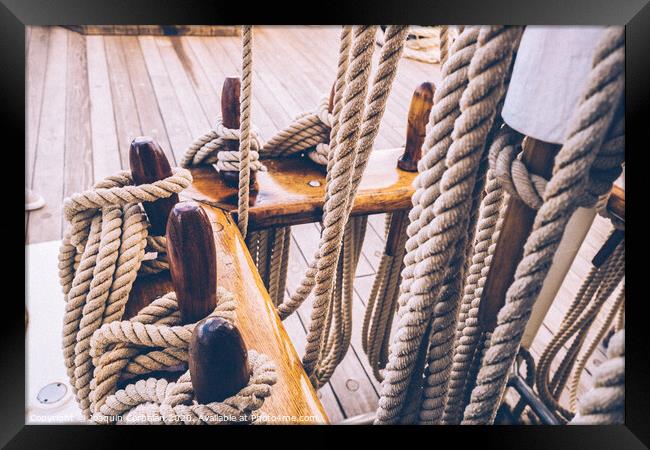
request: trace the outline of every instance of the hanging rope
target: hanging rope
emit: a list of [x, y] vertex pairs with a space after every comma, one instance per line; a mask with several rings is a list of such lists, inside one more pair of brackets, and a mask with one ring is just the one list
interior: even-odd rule
[[[121, 172], [98, 183], [90, 190], [74, 194], [64, 201], [64, 218], [72, 224], [64, 236], [59, 255], [59, 275], [66, 302], [63, 324], [63, 350], [64, 360], [72, 388], [85, 417], [90, 416], [90, 382], [93, 375], [94, 365], [90, 355], [90, 343], [93, 333], [104, 324], [121, 319], [132, 286], [141, 268], [145, 252], [154, 248], [161, 250], [161, 239], [148, 239], [146, 215], [140, 206], [140, 202], [150, 202], [176, 194], [190, 185], [192, 179], [188, 171], [183, 169], [174, 169], [172, 176], [152, 183], [134, 186], [129, 172]], [[161, 252], [161, 261], [166, 259]], [[149, 272], [157, 270], [150, 267]]]
[[496, 157], [504, 147], [512, 147], [521, 141], [521, 135], [505, 127], [494, 141], [489, 151], [490, 168], [487, 174], [486, 192], [480, 206], [480, 216], [471, 264], [466, 277], [454, 342], [454, 352], [447, 397], [442, 423], [449, 424], [458, 424], [461, 420], [468, 388], [471, 384], [474, 365], [478, 360], [475, 355], [482, 350], [485, 340], [478, 322], [479, 307], [484, 287], [491, 265], [492, 258], [498, 241], [505, 210], [503, 206], [507, 199], [501, 183], [494, 172]]
[[[397, 309], [397, 301], [399, 294], [399, 286], [400, 274], [403, 267], [403, 260], [407, 236], [408, 214], [407, 210], [386, 214], [385, 234], [386, 244], [367, 302], [362, 329], [362, 346], [376, 379], [382, 381], [384, 376], [380, 375], [388, 360], [389, 341], [394, 314]], [[390, 242], [391, 238], [395, 242]]]
[[523, 259], [518, 265], [514, 281], [506, 294], [506, 303], [499, 313], [495, 329], [468, 406], [465, 411], [463, 423], [472, 424], [484, 424], [492, 422], [504, 389], [508, 371], [516, 355], [532, 307], [549, 268], [565, 227], [577, 205], [577, 200], [584, 191], [590, 168], [598, 153], [622, 96], [624, 75], [624, 33], [621, 27], [610, 27], [604, 34], [595, 54], [593, 66], [587, 80], [586, 87], [577, 109], [570, 122], [566, 140], [555, 160], [553, 176], [547, 185], [544, 194], [544, 202], [537, 213], [532, 232], [525, 245]]
[[[536, 383], [540, 398], [550, 408], [559, 412], [566, 420], [570, 420], [574, 413], [560, 404], [559, 399], [568, 378], [578, 359], [579, 353], [597, 316], [622, 280], [625, 274], [624, 263], [624, 240], [621, 240], [603, 261], [594, 265], [577, 294], [562, 322], [559, 329], [540, 356], [536, 377]], [[601, 327], [581, 357], [575, 368], [572, 395], [572, 404], [574, 409], [578, 382], [588, 359], [609, 328], [624, 299], [623, 289], [615, 299]], [[551, 378], [551, 364], [565, 344], [569, 341], [574, 336], [572, 344]], [[602, 251], [607, 250], [607, 241]], [[615, 235], [613, 231], [608, 241]]]
[[[413, 236], [419, 245], [410, 247], [407, 241], [406, 267], [402, 279], [411, 278], [403, 288], [404, 300], [400, 307], [405, 313], [400, 314], [399, 329], [391, 347], [391, 353], [394, 357], [387, 366], [377, 417], [377, 423], [393, 423], [398, 420], [412, 372], [415, 352], [423, 344], [424, 330], [428, 322], [433, 319], [430, 338], [423, 398], [419, 416], [421, 422], [436, 422], [441, 414], [451, 360], [456, 315], [460, 299], [460, 286], [467, 249], [471, 210], [475, 189], [480, 164], [483, 158], [483, 149], [495, 115], [495, 110], [503, 95], [503, 75], [509, 68], [513, 50], [521, 34], [521, 27], [484, 27], [478, 34], [476, 52], [469, 65], [467, 86], [459, 100], [460, 114], [453, 129], [449, 145], [433, 150], [425, 139], [425, 151], [443, 150], [437, 158], [439, 162], [445, 157], [444, 170], [439, 164], [429, 166], [440, 175], [428, 175], [418, 187], [422, 191], [414, 196], [421, 208], [416, 227], [410, 226], [409, 235]], [[459, 37], [458, 42], [465, 45], [472, 40], [478, 30], [470, 30]], [[439, 118], [442, 107], [435, 97], [430, 121]], [[419, 179], [426, 169], [427, 153], [421, 163]], [[443, 66], [443, 78], [450, 77], [449, 67]], [[430, 216], [433, 212], [433, 220], [422, 221], [423, 216]], [[447, 65], [452, 66], [453, 53]], [[433, 187], [426, 186], [430, 182], [435, 183]]]
[[251, 115], [252, 93], [252, 56], [253, 38], [251, 26], [242, 26], [242, 74], [240, 100], [240, 129], [239, 152], [239, 184], [238, 207], [238, 226], [243, 237], [246, 237], [248, 226], [249, 194], [250, 184]]
[[314, 288], [315, 296], [303, 365], [316, 387], [325, 383], [344, 354], [325, 354], [321, 352], [330, 333], [324, 327], [334, 284], [334, 276], [347, 220], [351, 210], [353, 200], [367, 162], [383, 114], [407, 33], [406, 27], [393, 26], [388, 28], [370, 93], [366, 102], [376, 27], [354, 27], [354, 36], [346, 78], [344, 105], [338, 117], [335, 106], [335, 121], [341, 121], [335, 139], [330, 139], [330, 159], [331, 165], [328, 169], [327, 193], [324, 206], [323, 227], [316, 266], [315, 284]]
[[623, 424], [625, 419], [625, 329], [616, 333], [610, 340], [607, 352], [607, 360], [594, 370], [594, 387], [581, 398], [577, 414], [569, 423], [576, 425], [617, 424]]

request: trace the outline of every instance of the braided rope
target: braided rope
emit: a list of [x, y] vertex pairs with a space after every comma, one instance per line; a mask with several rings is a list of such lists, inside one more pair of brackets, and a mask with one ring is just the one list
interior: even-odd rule
[[253, 64], [252, 57], [253, 37], [252, 26], [242, 26], [242, 73], [240, 99], [240, 125], [239, 160], [238, 226], [243, 238], [247, 237], [246, 236], [248, 225], [250, 178], [251, 118], [252, 90], [252, 76]]
[[[572, 417], [573, 413], [560, 405], [559, 398], [567, 377], [577, 359], [579, 351], [596, 316], [613, 293], [624, 276], [624, 242], [622, 242], [601, 266], [592, 268], [571, 305], [558, 330], [540, 356], [536, 374], [536, 384], [541, 400], [551, 408], [558, 411], [565, 417]], [[566, 354], [549, 385], [549, 377], [552, 362], [563, 346], [574, 335], [576, 336], [570, 349]], [[620, 295], [612, 308], [615, 313], [623, 299]], [[613, 314], [605, 321], [610, 323], [613, 319]], [[581, 365], [587, 361], [583, 358]], [[600, 342], [600, 338], [594, 342]]]
[[572, 117], [565, 142], [555, 160], [554, 173], [544, 192], [544, 202], [536, 216], [532, 232], [525, 245], [523, 258], [517, 268], [514, 281], [508, 290], [504, 307], [499, 312], [495, 329], [468, 406], [465, 411], [463, 423], [474, 424], [485, 424], [493, 421], [496, 408], [503, 392], [508, 371], [515, 357], [534, 302], [540, 290], [562, 236], [564, 229], [576, 206], [576, 200], [584, 190], [589, 168], [596, 157], [623, 92], [624, 74], [624, 33], [622, 27], [610, 27], [604, 34], [595, 54], [592, 69], [588, 77], [585, 90], [576, 111]]
[[255, 420], [251, 413], [260, 409], [265, 399], [271, 395], [271, 388], [277, 381], [274, 364], [265, 356], [250, 349], [248, 353], [248, 362], [252, 376], [247, 385], [236, 394], [219, 402], [200, 404], [193, 400], [194, 395], [189, 371], [185, 372], [174, 384], [162, 379], [151, 378], [128, 385], [107, 398], [94, 420], [103, 423], [119, 420], [132, 424], [182, 424], [191, 425], [204, 424], [249, 423]]
[[[387, 365], [376, 423], [394, 423], [398, 418], [413, 371], [416, 349], [422, 345], [425, 327], [433, 315], [424, 397], [419, 415], [421, 421], [436, 422], [442, 413], [444, 393], [448, 379], [446, 374], [451, 366], [451, 355], [454, 333], [454, 323], [460, 297], [460, 281], [466, 254], [467, 230], [472, 220], [470, 210], [476, 195], [477, 177], [483, 156], [483, 149], [495, 115], [495, 110], [503, 93], [503, 73], [508, 70], [513, 49], [522, 33], [520, 27], [483, 27], [478, 35], [478, 46], [462, 55], [471, 57], [468, 71], [459, 75], [450, 72], [452, 64], [458, 65], [463, 47], [474, 40], [477, 30], [469, 30], [458, 38], [459, 46], [443, 68], [443, 96], [449, 93], [444, 87], [446, 79], [460, 88], [469, 80], [457, 104], [437, 105], [435, 97], [430, 122], [450, 114], [456, 116], [455, 109], [460, 105], [460, 115], [453, 129], [430, 129], [424, 146], [427, 152], [421, 161], [420, 171], [427, 174], [426, 178], [419, 176], [416, 185], [419, 189], [414, 196], [420, 207], [412, 211], [410, 231], [412, 244], [407, 243], [406, 267], [402, 277], [408, 279], [401, 301], [400, 328], [391, 347], [392, 361]], [[433, 148], [430, 135], [449, 144]], [[429, 221], [421, 220], [428, 215]]]
[[449, 27], [445, 25], [439, 26], [439, 44], [440, 54], [439, 61], [441, 66], [445, 64], [448, 56], [449, 38]]
[[[182, 160], [180, 165], [187, 168], [195, 166], [210, 164], [216, 164], [216, 168], [220, 171], [238, 171], [240, 151], [227, 151], [225, 141], [240, 141], [241, 133], [239, 129], [232, 129], [224, 126], [221, 118], [217, 118], [214, 128], [198, 138], [189, 146]], [[249, 130], [250, 146], [249, 153], [250, 169], [253, 171], [265, 171], [266, 168], [259, 159], [259, 149], [261, 148], [262, 142], [258, 131], [251, 125]]]
[[[420, 369], [424, 363], [419, 362], [426, 354], [421, 340], [428, 332], [430, 325], [424, 318], [413, 323], [413, 328], [409, 330], [402, 326], [404, 317], [409, 315], [406, 305], [413, 280], [416, 260], [415, 255], [420, 244], [417, 234], [422, 226], [433, 219], [433, 210], [429, 208], [438, 192], [438, 184], [444, 168], [444, 155], [451, 142], [451, 134], [454, 122], [460, 113], [458, 105], [467, 82], [467, 69], [476, 47], [478, 28], [467, 28], [453, 44], [452, 53], [442, 68], [442, 80], [434, 95], [434, 100], [423, 148], [423, 155], [418, 165], [419, 173], [414, 182], [416, 190], [412, 198], [413, 207], [409, 214], [410, 225], [406, 228], [408, 236], [398, 303], [397, 319], [400, 326], [392, 339], [389, 358], [384, 374], [376, 423], [393, 423], [398, 421], [403, 404], [413, 404], [406, 398], [418, 398], [418, 386], [422, 380]], [[424, 195], [427, 187], [431, 190], [430, 196]], [[398, 353], [400, 349], [404, 349], [403, 355]]]
[[328, 96], [323, 96], [319, 102], [315, 111], [301, 114], [285, 128], [279, 131], [264, 144], [261, 151], [263, 156], [274, 157], [289, 156], [307, 150], [307, 156], [319, 165], [327, 166], [328, 156], [330, 148], [329, 139], [333, 119], [333, 115], [328, 110]]
[[607, 353], [608, 359], [594, 370], [594, 387], [581, 398], [576, 416], [571, 420], [570, 424], [580, 425], [611, 424], [623, 424], [625, 417], [625, 329], [616, 333], [610, 340]]
[[335, 140], [330, 139], [331, 150], [328, 171], [327, 193], [324, 206], [323, 225], [314, 289], [315, 297], [303, 364], [313, 383], [318, 386], [327, 381], [332, 365], [318, 367], [318, 363], [329, 358], [321, 358], [323, 327], [331, 296], [336, 265], [338, 261], [345, 228], [352, 206], [352, 202], [366, 166], [372, 144], [376, 136], [396, 72], [396, 68], [406, 39], [407, 27], [392, 26], [388, 29], [371, 89], [366, 102], [376, 27], [354, 27], [354, 38], [346, 80], [344, 107], [339, 116], [335, 115], [335, 121], [342, 121]]
[[[180, 325], [180, 317], [175, 292], [170, 292], [144, 308], [134, 317], [126, 321], [114, 321], [103, 325], [92, 334], [90, 355], [95, 366], [90, 396], [92, 413], [98, 412], [104, 404], [108, 396], [114, 393], [120, 377], [126, 375], [139, 375], [176, 367], [188, 361], [188, 347], [195, 324]], [[220, 317], [234, 324], [236, 303], [233, 294], [218, 286], [218, 304], [209, 317]]]
[[398, 230], [405, 230], [398, 237], [396, 245], [397, 252], [391, 255], [388, 251], [388, 244], [382, 256], [376, 276], [367, 302], [362, 329], [362, 347], [367, 356], [374, 375], [377, 380], [382, 381], [383, 377], [381, 371], [385, 366], [388, 360], [389, 340], [394, 315], [397, 309], [397, 301], [399, 294], [399, 283], [407, 236], [405, 231], [408, 221], [408, 212], [403, 211], [386, 214], [386, 224], [385, 235], [387, 240], [390, 234], [394, 216], [398, 218], [395, 223]]
[[167, 256], [161, 252], [162, 238], [148, 239], [146, 216], [139, 203], [146, 201], [154, 201], [180, 192], [190, 184], [192, 179], [188, 171], [183, 169], [173, 169], [173, 176], [148, 184], [133, 186], [130, 172], [121, 172], [98, 183], [89, 190], [75, 194], [64, 200], [64, 217], [72, 224], [65, 234], [59, 254], [59, 276], [66, 302], [63, 323], [62, 345], [64, 361], [73, 391], [84, 415], [88, 417], [90, 413], [89, 395], [93, 369], [93, 362], [90, 354], [91, 338], [94, 332], [104, 324], [121, 318], [132, 286], [140, 269], [147, 247], [158, 251], [158, 256]]
[[[465, 281], [464, 288], [455, 335], [455, 339], [452, 368], [449, 377], [449, 382], [447, 398], [442, 420], [446, 424], [456, 424], [461, 422], [465, 388], [468, 383], [468, 377], [473, 359], [473, 355], [477, 352], [481, 341], [481, 330], [478, 323], [478, 312], [483, 290], [503, 220], [503, 213], [502, 206], [505, 200], [505, 195], [501, 183], [495, 175], [493, 170], [489, 170], [487, 174], [486, 194], [481, 203], [480, 214], [474, 251]], [[500, 148], [511, 144], [520, 137], [505, 127], [493, 142], [489, 150], [490, 162]]]

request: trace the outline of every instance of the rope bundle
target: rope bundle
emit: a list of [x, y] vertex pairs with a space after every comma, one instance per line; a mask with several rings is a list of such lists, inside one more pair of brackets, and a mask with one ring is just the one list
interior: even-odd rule
[[594, 370], [594, 387], [582, 397], [576, 416], [571, 420], [570, 424], [577, 425], [586, 425], [623, 424], [625, 419], [625, 330], [621, 329], [610, 339], [607, 352], [607, 360]]
[[253, 413], [261, 408], [265, 399], [271, 395], [271, 386], [276, 383], [275, 369], [266, 356], [258, 354], [251, 349], [248, 361], [251, 373], [250, 383], [238, 393], [219, 402], [200, 404], [193, 400], [193, 389], [189, 371], [185, 372], [176, 382], [169, 382], [164, 379], [151, 378], [130, 384], [107, 399], [102, 409], [106, 415], [98, 418], [98, 422], [106, 422], [120, 416], [124, 422], [132, 424], [198, 425], [203, 424], [214, 425], [230, 423], [249, 423], [255, 420]]
[[[113, 422], [122, 418], [128, 422], [145, 423], [184, 423], [188, 424], [205, 423], [212, 424], [233, 421], [250, 421], [245, 417], [261, 407], [265, 398], [271, 395], [271, 386], [276, 382], [274, 365], [263, 355], [250, 351], [248, 360], [253, 375], [247, 386], [238, 393], [220, 402], [204, 405], [193, 402], [193, 390], [188, 370], [175, 384], [162, 379], [151, 378], [131, 384], [116, 392], [116, 387], [120, 376], [132, 377], [162, 370], [179, 370], [188, 359], [188, 347], [195, 324], [179, 325], [180, 318], [175, 293], [171, 292], [151, 303], [130, 320], [105, 324], [93, 334], [91, 345], [91, 355], [96, 366], [91, 393], [93, 419], [97, 422]], [[236, 303], [232, 293], [218, 287], [218, 305], [208, 317], [220, 317], [234, 324]]]
[[[121, 172], [98, 183], [90, 190], [74, 194], [64, 202], [64, 216], [71, 224], [64, 237], [59, 254], [59, 276], [66, 303], [63, 325], [63, 350], [65, 366], [77, 400], [85, 416], [90, 417], [90, 382], [93, 375], [94, 366], [90, 353], [90, 343], [93, 333], [103, 325], [121, 318], [133, 283], [140, 271], [150, 273], [167, 268], [166, 256], [161, 252], [164, 248], [164, 238], [149, 238], [147, 232], [148, 222], [140, 202], [150, 202], [176, 194], [188, 187], [192, 179], [188, 171], [183, 169], [175, 169], [172, 176], [149, 184], [134, 186], [129, 172]], [[160, 252], [153, 263], [142, 262], [146, 251]]]
[[[399, 328], [394, 337], [382, 389], [376, 423], [394, 423], [402, 421], [403, 406], [412, 404], [421, 422], [436, 422], [442, 414], [451, 364], [456, 317], [459, 304], [464, 261], [469, 250], [467, 244], [473, 231], [472, 205], [483, 187], [479, 175], [484, 158], [483, 149], [504, 91], [503, 80], [521, 33], [520, 27], [467, 27], [454, 43], [451, 54], [443, 68], [443, 81], [434, 96], [434, 102], [419, 168], [410, 220], [398, 315]], [[426, 364], [426, 376], [422, 379], [421, 364]]]
[[263, 157], [280, 157], [287, 156], [307, 150], [307, 155], [311, 160], [320, 165], [327, 166], [328, 155], [330, 149], [329, 140], [332, 123], [332, 115], [328, 109], [329, 98], [325, 95], [320, 101], [315, 111], [302, 113], [290, 124], [278, 132], [267, 141], [262, 148]]
[[[558, 331], [549, 343], [540, 358], [536, 375], [536, 385], [541, 399], [552, 409], [558, 411], [567, 421], [573, 417], [576, 403], [579, 380], [589, 358], [593, 353], [619, 312], [623, 310], [624, 302], [624, 288], [612, 301], [603, 323], [589, 344], [585, 346], [586, 339], [598, 313], [605, 309], [605, 305], [625, 275], [624, 254], [625, 243], [622, 239], [601, 264], [593, 266], [563, 320]], [[575, 337], [568, 350], [551, 378], [551, 364], [563, 346], [568, 343], [571, 337]], [[560, 404], [559, 399], [572, 371], [570, 393], [571, 411]], [[579, 354], [583, 348], [587, 349]]]
[[544, 201], [537, 213], [532, 232], [525, 245], [523, 258], [516, 269], [515, 278], [506, 295], [506, 303], [497, 316], [497, 323], [471, 395], [470, 403], [465, 410], [463, 423], [474, 424], [484, 424], [492, 421], [505, 387], [507, 373], [515, 357], [532, 308], [547, 273], [568, 221], [578, 205], [578, 201], [586, 189], [592, 165], [613, 122], [614, 115], [622, 99], [624, 80], [624, 30], [620, 27], [610, 27], [604, 33], [598, 45], [582, 97], [570, 121], [566, 140], [556, 158], [552, 177], [549, 181], [544, 192]]
[[[230, 140], [239, 142], [241, 137], [241, 130], [226, 128], [223, 124], [221, 118], [217, 118], [215, 127], [202, 136], [196, 139], [190, 146], [183, 157], [180, 165], [187, 168], [207, 164], [216, 164], [218, 171], [239, 171], [239, 163], [240, 151], [229, 151], [225, 150], [225, 141]], [[250, 157], [251, 170], [256, 171], [260, 170], [262, 171], [266, 170], [265, 166], [259, 160], [259, 150], [261, 147], [261, 139], [257, 130], [251, 130]]]

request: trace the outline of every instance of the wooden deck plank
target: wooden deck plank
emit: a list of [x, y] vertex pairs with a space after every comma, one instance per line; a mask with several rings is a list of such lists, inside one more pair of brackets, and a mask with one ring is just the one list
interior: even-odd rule
[[[42, 107], [45, 75], [48, 59], [48, 52], [50, 32], [50, 28], [44, 27], [26, 27], [26, 48], [25, 53], [27, 61], [35, 61], [39, 63], [26, 65], [26, 134], [25, 161], [25, 176], [26, 188], [32, 188], [34, 181], [34, 167], [36, 156], [36, 148]], [[27, 239], [30, 212], [25, 211], [25, 235]]]
[[63, 178], [64, 198], [87, 188], [94, 183], [93, 174], [93, 150], [91, 132], [90, 102], [87, 63], [86, 38], [76, 33], [68, 33], [66, 97], [65, 134], [65, 156]]
[[121, 36], [120, 41], [124, 54], [129, 62], [128, 67], [129, 76], [134, 97], [138, 116], [140, 121], [142, 134], [153, 137], [161, 146], [164, 152], [171, 164], [177, 164], [178, 160], [172, 151], [172, 147], [167, 132], [161, 113], [158, 102], [142, 53], [137, 36]]
[[129, 170], [129, 150], [131, 141], [141, 135], [142, 130], [138, 115], [128, 69], [129, 64], [122, 48], [119, 36], [105, 36], [104, 39], [111, 86], [118, 145], [122, 170]]
[[65, 119], [67, 48], [67, 31], [61, 28], [51, 28], [48, 50], [43, 93], [42, 107], [38, 126], [32, 188], [46, 200], [46, 206], [30, 213], [27, 232], [27, 242], [32, 243], [60, 239], [62, 235], [62, 223], [63, 175], [65, 140]]
[[[168, 37], [153, 37], [170, 81], [174, 88], [191, 136], [196, 137], [200, 136], [208, 130], [210, 126], [207, 115], [203, 110], [194, 88], [188, 79], [190, 75], [187, 71], [187, 67], [179, 59], [178, 51], [174, 46], [172, 38]], [[191, 143], [187, 141], [186, 148]]]
[[139, 36], [138, 38], [147, 69], [153, 86], [175, 160], [179, 162], [182, 158], [188, 146], [192, 141], [194, 137], [191, 133], [186, 120], [184, 116], [174, 87], [169, 78], [155, 41], [152, 36]]
[[94, 182], [98, 182], [108, 176], [118, 172], [121, 168], [119, 149], [109, 75], [109, 71], [106, 56], [103, 36], [87, 36], [86, 41], [86, 55], [88, 68], [90, 109], [90, 117], [92, 145], [93, 169]]

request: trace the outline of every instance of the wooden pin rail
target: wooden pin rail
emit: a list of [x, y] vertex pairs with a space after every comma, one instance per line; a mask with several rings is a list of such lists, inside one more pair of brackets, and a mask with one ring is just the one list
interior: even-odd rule
[[[268, 170], [256, 173], [256, 184], [250, 193], [249, 230], [258, 230], [272, 227], [295, 225], [320, 221], [322, 217], [326, 183], [326, 175], [323, 168], [304, 156], [264, 160]], [[427, 120], [430, 112], [434, 88], [433, 83], [424, 83], [415, 90], [409, 113], [407, 132], [407, 147], [372, 151], [356, 196], [352, 211], [353, 216], [377, 214], [409, 209], [413, 192], [413, 182], [415, 177]], [[187, 197], [204, 204], [220, 208], [236, 215], [238, 200], [238, 187], [230, 178], [225, 179], [212, 167], [198, 167], [190, 169], [195, 182], [183, 193]], [[228, 105], [222, 103], [222, 111], [228, 110]]]
[[[237, 326], [248, 349], [253, 349], [270, 357], [276, 365], [277, 382], [272, 388], [273, 394], [265, 400], [263, 411], [271, 416], [295, 416], [297, 422], [301, 416], [306, 423], [328, 423], [327, 417], [314, 389], [303, 369], [301, 361], [297, 354], [256, 269], [236, 224], [228, 213], [218, 208], [204, 205], [202, 207], [209, 219], [212, 229], [216, 258], [216, 283], [234, 294], [236, 302]], [[169, 272], [139, 278], [134, 284], [127, 306], [131, 315], [154, 299], [174, 289]], [[181, 203], [184, 197], [181, 193]]]
[[[155, 299], [173, 290], [177, 293], [182, 324], [200, 321], [200, 328], [214, 337], [194, 338], [190, 351], [190, 370], [197, 374], [197, 394], [204, 399], [215, 399], [223, 396], [223, 378], [226, 372], [233, 383], [231, 387], [242, 383], [243, 378], [229, 375], [240, 374], [237, 363], [220, 367], [216, 362], [225, 358], [233, 361], [242, 357], [242, 346], [266, 354], [276, 365], [278, 382], [273, 387], [273, 394], [265, 400], [263, 411], [271, 416], [285, 417], [287, 422], [327, 423], [328, 419], [314, 389], [303, 369], [302, 364], [284, 328], [250, 256], [238, 228], [230, 215], [218, 207], [200, 206], [191, 200], [185, 191], [178, 196], [144, 205], [149, 220], [158, 235], [166, 235], [170, 270], [155, 275], [140, 277], [135, 282], [125, 309], [124, 320], [132, 317], [141, 309]], [[149, 183], [168, 176], [171, 172], [166, 158], [159, 145], [149, 137], [139, 137], [132, 143], [130, 153], [131, 166], [136, 184]], [[223, 324], [203, 320], [216, 306], [217, 284], [233, 293], [236, 301], [236, 333]], [[241, 332], [239, 351], [225, 352], [209, 344], [216, 340], [234, 342]], [[149, 373], [145, 378], [156, 376], [176, 381], [181, 371]], [[122, 383], [133, 382], [133, 378]]]

